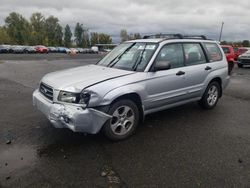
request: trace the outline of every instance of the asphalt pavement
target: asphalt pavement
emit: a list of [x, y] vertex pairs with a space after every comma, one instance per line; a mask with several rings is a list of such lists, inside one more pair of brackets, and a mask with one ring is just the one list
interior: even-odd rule
[[124, 141], [115, 143], [109, 141], [102, 134], [92, 135], [87, 135], [80, 133], [75, 133], [67, 129], [55, 129], [44, 116], [32, 106], [32, 93], [45, 73], [72, 67], [80, 66], [97, 62], [103, 56], [90, 54], [71, 56], [64, 54], [42, 54], [38, 55], [0, 54], [0, 187], [117, 187], [246, 187], [250, 187], [250, 76], [250, 68], [234, 69], [229, 86], [225, 91], [216, 108], [208, 111], [203, 110], [195, 103], [189, 104], [160, 112], [147, 116], [145, 121], [138, 129], [134, 136]]

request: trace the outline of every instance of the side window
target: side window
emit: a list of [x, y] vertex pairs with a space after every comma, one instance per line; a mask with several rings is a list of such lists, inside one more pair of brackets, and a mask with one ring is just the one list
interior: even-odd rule
[[171, 65], [171, 69], [180, 67], [184, 66], [184, 56], [182, 46], [181, 44], [168, 44], [163, 47], [159, 53], [156, 59], [156, 63], [162, 61], [169, 61], [170, 65]]
[[210, 62], [221, 61], [222, 59], [222, 55], [220, 50], [217, 44], [215, 43], [204, 43], [204, 47], [206, 48], [208, 55], [209, 60]]
[[186, 62], [185, 60], [187, 66], [192, 65], [201, 64], [206, 63], [206, 59], [204, 53], [200, 44], [198, 43], [184, 43], [183, 45], [184, 49], [185, 57]]

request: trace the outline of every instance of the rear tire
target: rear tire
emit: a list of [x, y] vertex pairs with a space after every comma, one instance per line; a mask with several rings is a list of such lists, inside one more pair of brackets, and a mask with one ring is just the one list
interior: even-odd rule
[[215, 82], [211, 82], [206, 89], [201, 100], [200, 99], [199, 104], [202, 108], [207, 109], [213, 109], [216, 105], [218, 101], [221, 91], [221, 90], [220, 86], [218, 82], [214, 81]]
[[113, 117], [105, 123], [102, 130], [106, 137], [113, 141], [118, 141], [123, 140], [129, 137], [134, 134], [137, 127], [139, 123], [139, 112], [138, 108], [134, 102], [130, 100], [126, 99], [122, 99], [112, 104], [108, 111], [108, 113]]

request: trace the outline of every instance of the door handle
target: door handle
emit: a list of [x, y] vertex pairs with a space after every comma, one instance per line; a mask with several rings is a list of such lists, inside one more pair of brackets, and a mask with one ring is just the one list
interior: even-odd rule
[[206, 70], [210, 70], [213, 69], [209, 66], [206, 66], [205, 69]]
[[181, 71], [180, 71], [175, 74], [178, 76], [180, 76], [185, 74], [185, 72]]

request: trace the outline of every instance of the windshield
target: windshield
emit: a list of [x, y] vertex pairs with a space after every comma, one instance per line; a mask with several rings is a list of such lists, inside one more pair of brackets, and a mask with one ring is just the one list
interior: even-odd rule
[[125, 43], [121, 44], [114, 49], [108, 54], [100, 61], [99, 60], [98, 65], [120, 69], [134, 71], [144, 71], [147, 65], [156, 49], [158, 45], [159, 44], [153, 43], [138, 43], [134, 42], [136, 43]]

